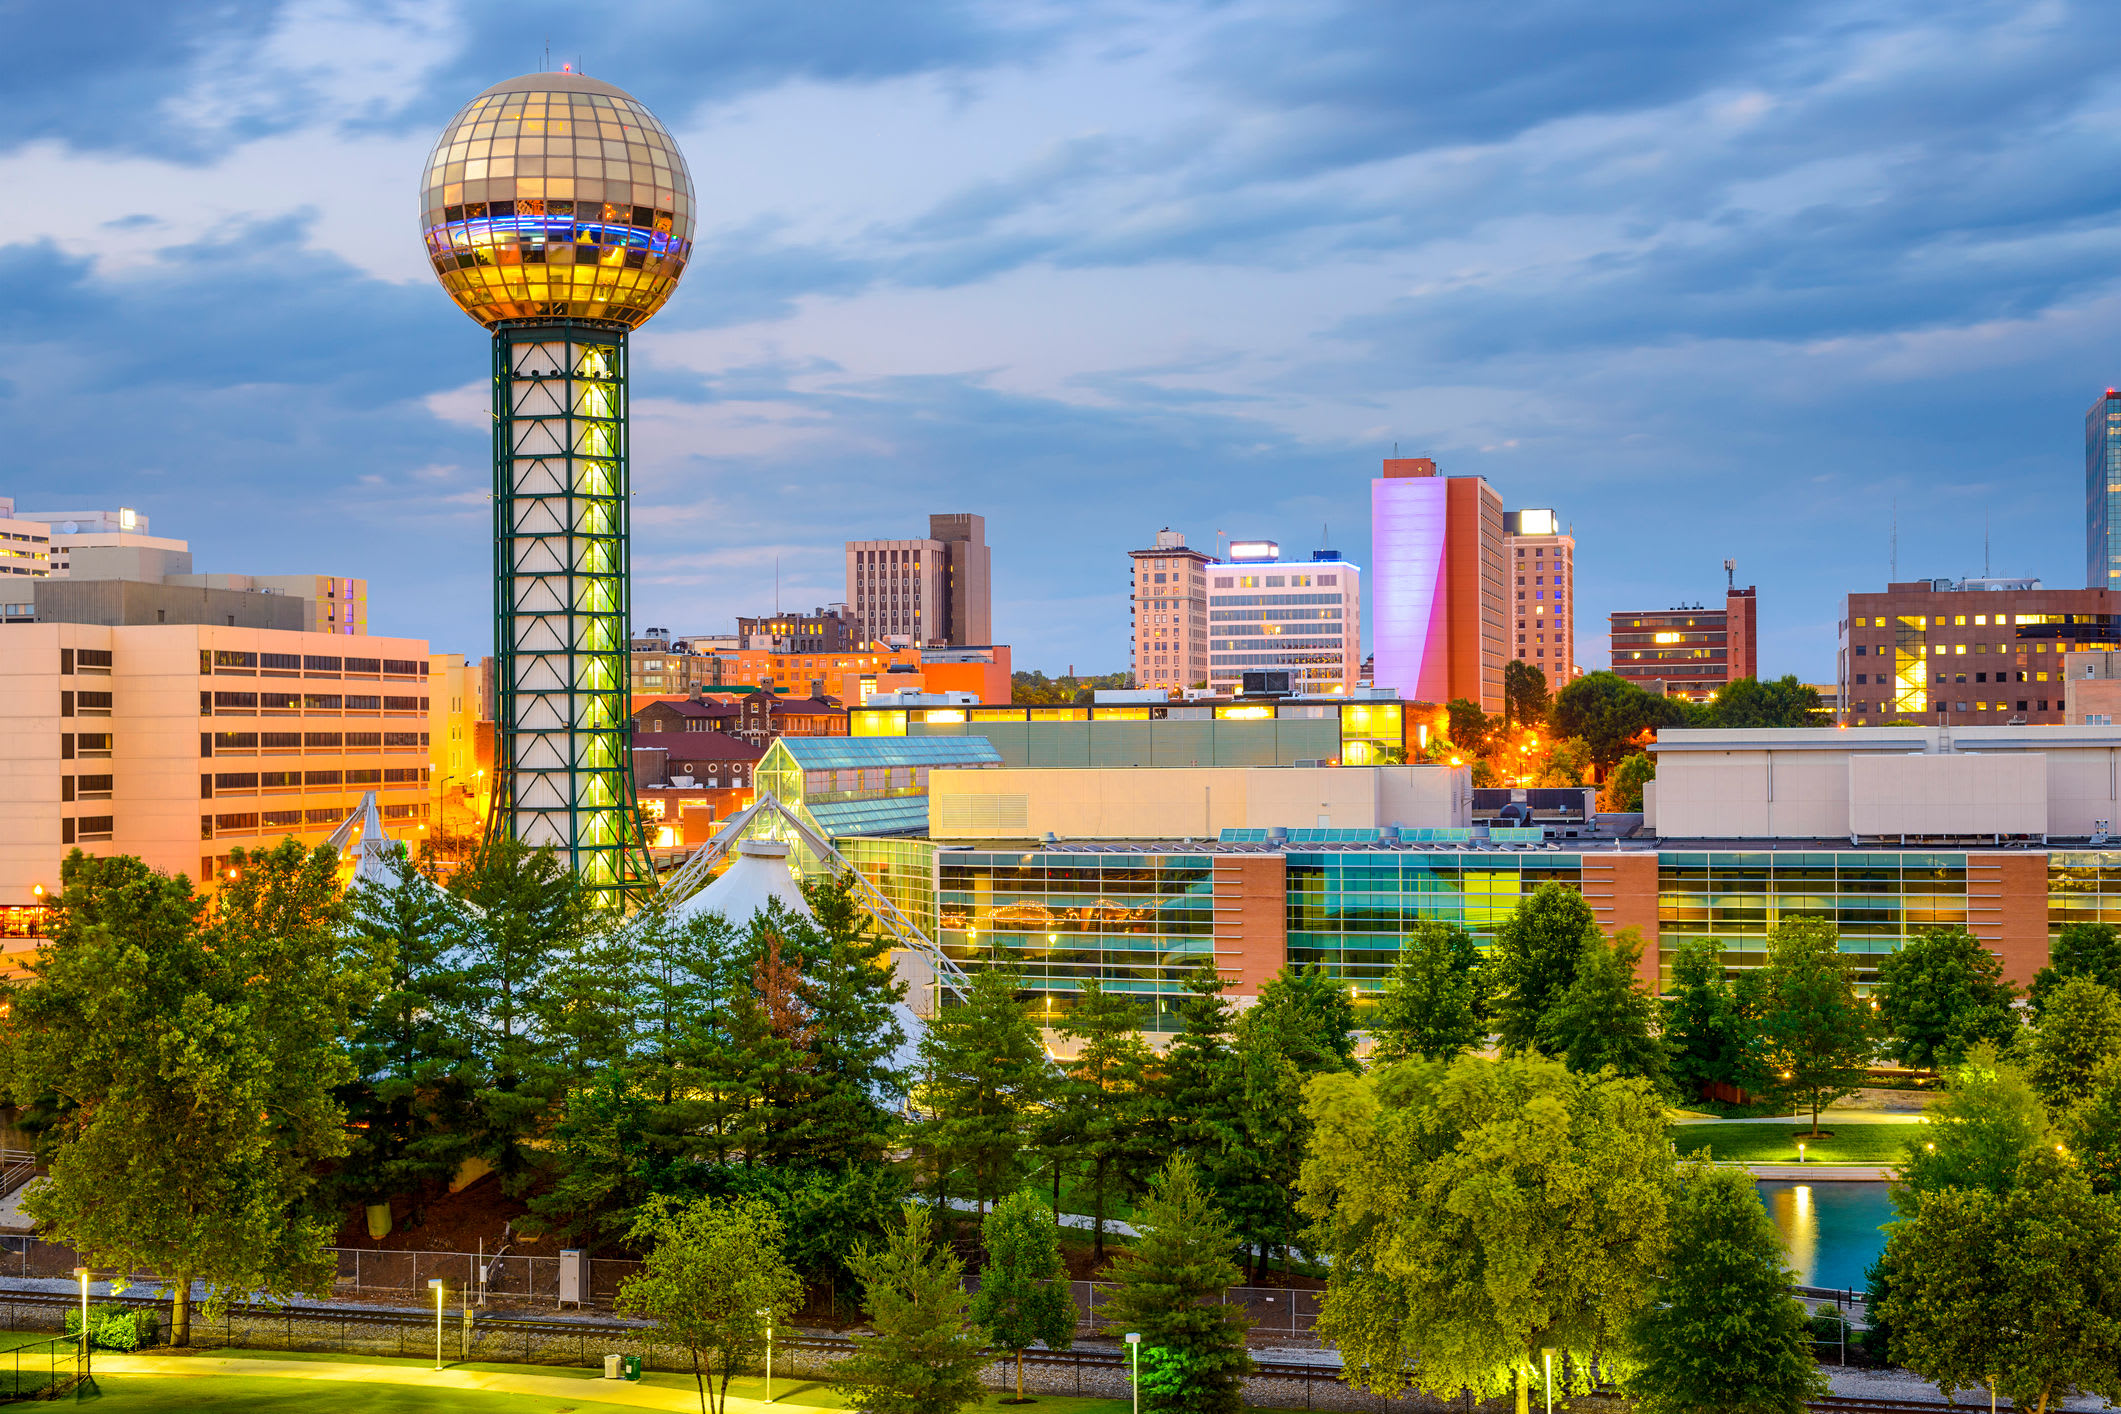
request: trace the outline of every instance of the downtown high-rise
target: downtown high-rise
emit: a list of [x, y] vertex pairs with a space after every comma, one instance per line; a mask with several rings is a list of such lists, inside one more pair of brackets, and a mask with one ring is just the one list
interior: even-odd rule
[[1493, 713], [1503, 710], [1502, 673], [1511, 635], [1505, 549], [1505, 513], [1500, 495], [1480, 477], [1443, 477], [1429, 457], [1384, 460], [1381, 477], [1372, 483], [1372, 616], [1376, 687], [1393, 689], [1405, 700], [1438, 703], [1464, 698]]
[[2121, 391], [2109, 386], [2087, 411], [2085, 432], [2087, 563], [2086, 588], [2121, 589]]

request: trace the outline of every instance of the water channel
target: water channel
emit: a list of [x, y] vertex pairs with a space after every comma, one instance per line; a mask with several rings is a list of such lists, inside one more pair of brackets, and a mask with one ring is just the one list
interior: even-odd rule
[[1880, 1227], [1894, 1217], [1885, 1181], [1839, 1181], [1759, 1180], [1756, 1185], [1766, 1209], [1781, 1234], [1799, 1285], [1852, 1289], [1860, 1295], [1866, 1285], [1865, 1271], [1884, 1248], [1885, 1236]]

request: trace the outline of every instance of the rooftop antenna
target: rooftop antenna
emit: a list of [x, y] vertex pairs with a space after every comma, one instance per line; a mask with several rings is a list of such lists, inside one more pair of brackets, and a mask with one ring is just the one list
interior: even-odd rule
[[781, 570], [780, 563], [781, 557], [777, 553], [775, 561], [775, 588], [774, 613], [777, 618], [780, 614], [781, 606], [780, 574]]
[[1322, 521], [1322, 528], [1321, 549], [1326, 549], [1330, 548], [1330, 543], [1329, 524]]
[[1735, 559], [1727, 558], [1722, 562], [1727, 574], [1727, 590], [1735, 590]]
[[1897, 580], [1897, 496], [1892, 499], [1892, 509], [1889, 538], [1889, 581]]
[[1984, 580], [1990, 577], [1990, 508], [1984, 508], [1984, 555], [1983, 576]]
[[543, 52], [543, 61], [541, 71], [550, 71], [550, 45], [548, 36], [545, 41]]

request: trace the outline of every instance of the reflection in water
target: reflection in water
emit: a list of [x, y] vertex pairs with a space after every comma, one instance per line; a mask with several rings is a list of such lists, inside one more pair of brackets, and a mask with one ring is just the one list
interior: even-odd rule
[[1886, 1183], [1830, 1181], [1815, 1183], [1766, 1179], [1756, 1184], [1768, 1212], [1780, 1232], [1800, 1285], [1861, 1290], [1866, 1285], [1865, 1270], [1884, 1248], [1885, 1238], [1880, 1226], [1893, 1217]]

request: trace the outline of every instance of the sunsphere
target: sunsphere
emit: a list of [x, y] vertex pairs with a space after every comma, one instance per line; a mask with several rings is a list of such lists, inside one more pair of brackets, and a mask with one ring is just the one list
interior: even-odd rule
[[643, 104], [608, 82], [565, 72], [527, 74], [493, 85], [468, 103], [446, 127], [427, 161], [423, 192], [423, 233], [437, 277], [462, 309], [485, 327], [513, 319], [589, 318], [638, 327], [669, 299], [689, 257], [694, 226], [693, 190], [687, 166], [671, 135]]
[[521, 76], [488, 88], [455, 116], [429, 157], [422, 190], [422, 232], [438, 277], [454, 301], [492, 334], [495, 758], [489, 835], [553, 849], [599, 905], [618, 908], [653, 886], [654, 873], [642, 836], [630, 759], [630, 516], [628, 335], [656, 312], [674, 291], [690, 252], [694, 197], [686, 167], [670, 135], [642, 104], [609, 83], [562, 71]]

